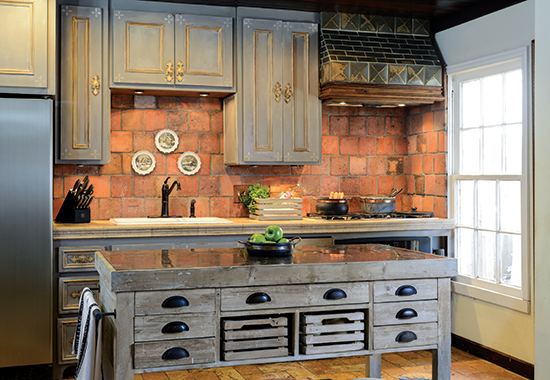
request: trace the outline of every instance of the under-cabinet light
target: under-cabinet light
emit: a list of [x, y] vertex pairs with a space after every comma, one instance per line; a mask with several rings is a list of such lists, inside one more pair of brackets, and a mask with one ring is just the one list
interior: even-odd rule
[[143, 94], [144, 92], [144, 90], [135, 90], [135, 94]]
[[199, 96], [204, 97], [206, 97], [210, 95], [209, 93], [200, 93]]

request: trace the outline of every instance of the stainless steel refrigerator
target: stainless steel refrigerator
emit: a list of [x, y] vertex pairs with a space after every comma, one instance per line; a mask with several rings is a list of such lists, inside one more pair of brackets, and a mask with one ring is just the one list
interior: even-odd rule
[[53, 156], [52, 149], [53, 105], [52, 99], [0, 98], [0, 368], [52, 363], [52, 213]]

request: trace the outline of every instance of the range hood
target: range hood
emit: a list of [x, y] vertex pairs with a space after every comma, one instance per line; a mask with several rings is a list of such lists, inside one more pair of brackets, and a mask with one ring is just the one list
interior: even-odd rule
[[389, 107], [429, 104], [444, 100], [443, 83], [443, 67], [429, 34], [429, 21], [413, 18], [381, 16], [332, 12], [321, 12], [320, 98], [325, 105], [339, 105]]

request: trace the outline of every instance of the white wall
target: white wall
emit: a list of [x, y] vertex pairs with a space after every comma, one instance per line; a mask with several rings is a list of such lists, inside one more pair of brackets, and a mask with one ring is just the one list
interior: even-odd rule
[[[530, 45], [535, 36], [535, 3], [545, 2], [550, 4], [549, 0], [528, 0], [524, 2], [436, 34], [436, 40], [447, 65], [453, 65]], [[534, 312], [527, 314], [459, 295], [453, 293], [452, 308], [452, 332], [460, 336], [485, 346], [529, 363], [535, 363], [534, 320]], [[545, 141], [550, 141], [550, 130], [549, 128]], [[540, 376], [539, 380], [547, 380], [550, 376]], [[546, 207], [546, 214], [550, 215], [550, 207]], [[547, 327], [547, 339], [550, 334], [550, 327]], [[546, 155], [550, 157], [550, 149], [546, 149]], [[546, 180], [550, 185], [550, 174]], [[550, 241], [550, 233], [545, 237]], [[537, 214], [540, 208], [537, 204]], [[550, 285], [546, 287], [550, 292]], [[550, 338], [546, 344], [550, 345]], [[544, 67], [550, 67], [547, 63]], [[547, 241], [546, 246], [550, 246]]]
[[535, 166], [534, 170], [535, 182], [535, 242], [534, 246], [535, 254], [535, 308], [535, 379], [542, 380], [550, 378], [550, 256], [549, 252], [550, 242], [550, 113], [550, 94], [549, 90], [550, 80], [550, 31], [548, 25], [548, 18], [550, 14], [550, 0], [535, 0], [534, 16], [535, 22], [535, 99], [534, 136]]

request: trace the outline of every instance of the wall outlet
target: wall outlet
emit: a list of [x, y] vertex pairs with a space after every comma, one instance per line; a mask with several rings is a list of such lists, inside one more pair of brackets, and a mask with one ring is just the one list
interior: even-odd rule
[[234, 185], [233, 199], [233, 203], [239, 203], [241, 202], [238, 195], [241, 192], [245, 191], [250, 185]]

